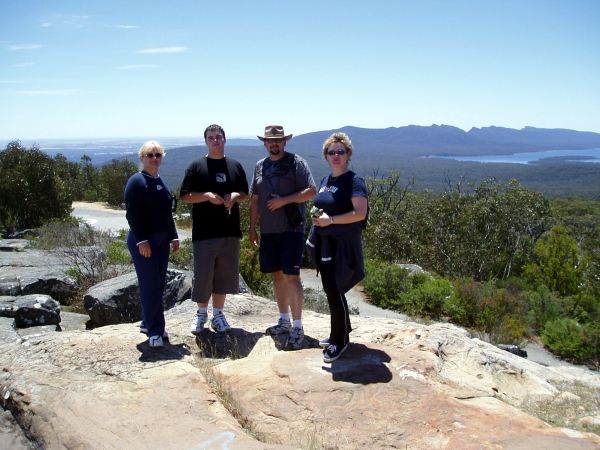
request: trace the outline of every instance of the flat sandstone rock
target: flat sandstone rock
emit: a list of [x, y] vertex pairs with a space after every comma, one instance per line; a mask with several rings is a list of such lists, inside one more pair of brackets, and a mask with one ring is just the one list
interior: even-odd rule
[[[170, 342], [162, 349], [150, 349], [146, 337], [138, 332], [138, 324], [112, 325], [89, 331], [76, 330], [24, 337], [22, 342], [0, 346], [0, 392], [4, 408], [12, 410], [22, 426], [46, 449], [232, 449], [311, 448], [375, 449], [394, 448], [427, 449], [600, 449], [600, 436], [551, 427], [514, 407], [532, 396], [544, 400], [561, 394], [550, 381], [584, 381], [600, 387], [598, 374], [563, 372], [558, 368], [546, 368], [472, 338], [464, 330], [447, 324], [422, 325], [395, 319], [353, 317], [352, 344], [339, 360], [325, 365], [317, 340], [328, 335], [330, 317], [310, 312], [303, 314], [306, 342], [300, 351], [282, 351], [285, 337], [264, 336], [266, 327], [275, 323], [278, 316], [274, 302], [247, 295], [228, 296], [225, 312], [233, 329], [228, 335], [218, 335], [208, 330], [195, 339], [188, 331], [195, 304], [187, 301], [166, 313]], [[213, 371], [227, 389], [238, 416], [253, 435], [247, 434], [221, 403], [196, 366], [199, 347], [219, 357], [228, 354], [238, 359], [217, 359]]]

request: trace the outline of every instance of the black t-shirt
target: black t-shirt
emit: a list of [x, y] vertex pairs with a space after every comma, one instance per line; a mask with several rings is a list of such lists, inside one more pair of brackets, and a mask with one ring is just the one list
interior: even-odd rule
[[[186, 171], [180, 191], [180, 197], [190, 192], [213, 192], [222, 197], [233, 192], [241, 192], [248, 193], [248, 185], [244, 168], [235, 160], [227, 157], [220, 159], [213, 159], [205, 156], [191, 163]], [[193, 226], [192, 233], [192, 241], [197, 241], [215, 238], [228, 237], [241, 237], [239, 206], [236, 202], [229, 213], [224, 205], [216, 205], [208, 201], [193, 204], [192, 211]]]
[[321, 182], [318, 192], [313, 201], [314, 205], [318, 208], [323, 210], [328, 216], [334, 216], [346, 213], [354, 209], [351, 199], [353, 197], [367, 197], [366, 185], [363, 179], [351, 171], [348, 171], [338, 177], [326, 176]]

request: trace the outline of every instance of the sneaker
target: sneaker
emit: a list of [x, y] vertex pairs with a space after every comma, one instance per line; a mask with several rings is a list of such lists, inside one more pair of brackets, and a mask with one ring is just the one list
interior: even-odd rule
[[161, 336], [153, 336], [149, 338], [149, 343], [150, 347], [155, 348], [159, 347], [163, 347], [163, 340]]
[[278, 324], [270, 327], [266, 330], [266, 334], [269, 335], [277, 335], [289, 333], [292, 329], [292, 326], [290, 321], [279, 318], [278, 323]]
[[319, 341], [319, 346], [323, 348], [328, 348], [330, 346], [330, 342], [329, 337]]
[[330, 345], [325, 352], [323, 358], [324, 362], [329, 363], [334, 361], [339, 358], [340, 355], [348, 348], [348, 344], [347, 344], [342, 347], [343, 346]]
[[[144, 333], [144, 334], [148, 332], [148, 329], [144, 327], [140, 327], [140, 333]], [[168, 334], [165, 330], [162, 337], [166, 339], [168, 339]]]
[[218, 333], [222, 333], [231, 331], [231, 328], [226, 319], [223, 313], [222, 313], [215, 315], [211, 320], [211, 327], [214, 331]]
[[208, 314], [206, 312], [202, 312], [196, 311], [193, 322], [192, 323], [190, 327], [191, 334], [198, 335], [203, 331], [205, 323], [206, 323], [208, 318]]
[[290, 336], [287, 340], [285, 346], [297, 350], [301, 348], [303, 343], [304, 337], [304, 332], [302, 327], [294, 327], [291, 332]]

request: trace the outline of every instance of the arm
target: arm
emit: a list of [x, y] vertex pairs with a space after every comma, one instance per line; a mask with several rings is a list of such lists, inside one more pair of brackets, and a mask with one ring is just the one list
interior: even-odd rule
[[220, 205], [224, 203], [224, 199], [217, 194], [210, 192], [189, 192], [180, 196], [181, 201], [185, 203], [199, 203], [209, 201], [214, 204]]
[[359, 196], [361, 197], [352, 197], [351, 199], [354, 209], [346, 213], [334, 216], [329, 216], [324, 212], [318, 217], [313, 217], [312, 220], [313, 224], [321, 227], [325, 227], [334, 224], [348, 224], [361, 221], [366, 217], [367, 211], [367, 206], [368, 202], [366, 197]]
[[259, 215], [258, 198], [258, 194], [252, 194], [250, 204], [250, 225], [249, 236], [250, 242], [254, 247], [258, 247], [259, 244], [258, 237], [256, 230], [256, 226], [258, 221]]
[[315, 197], [317, 192], [316, 187], [309, 187], [302, 190], [292, 194], [288, 196], [283, 197], [275, 194], [267, 201], [267, 206], [270, 211], [276, 210], [288, 204], [295, 203], [303, 203]]

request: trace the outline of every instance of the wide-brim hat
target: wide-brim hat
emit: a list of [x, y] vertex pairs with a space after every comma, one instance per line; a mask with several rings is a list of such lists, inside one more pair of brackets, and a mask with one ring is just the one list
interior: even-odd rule
[[270, 125], [265, 127], [264, 137], [256, 136], [262, 141], [270, 139], [283, 139], [287, 141], [292, 138], [292, 134], [286, 136], [284, 132], [284, 127], [277, 125]]

